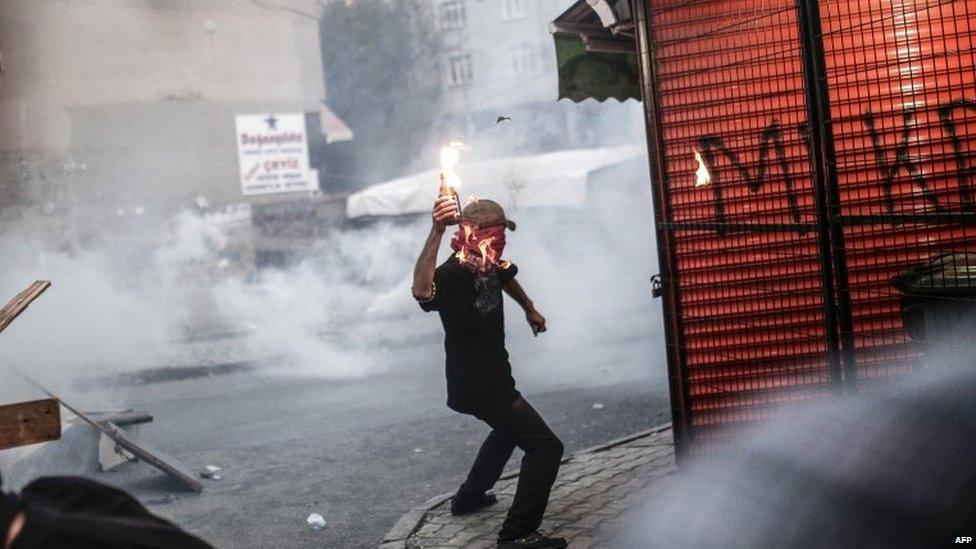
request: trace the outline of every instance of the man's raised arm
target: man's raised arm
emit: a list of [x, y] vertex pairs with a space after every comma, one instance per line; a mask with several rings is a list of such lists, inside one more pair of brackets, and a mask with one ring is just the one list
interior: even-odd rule
[[437, 254], [446, 226], [456, 221], [457, 207], [451, 196], [440, 196], [435, 202], [432, 212], [432, 226], [415, 266], [412, 290], [414, 297], [422, 301], [431, 299], [434, 292], [434, 275], [436, 267]]

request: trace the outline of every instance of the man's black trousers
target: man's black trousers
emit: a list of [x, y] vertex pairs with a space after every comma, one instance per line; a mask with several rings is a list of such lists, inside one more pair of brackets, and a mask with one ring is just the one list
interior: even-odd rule
[[541, 523], [559, 467], [564, 448], [562, 443], [528, 402], [520, 397], [509, 405], [487, 413], [477, 414], [478, 418], [487, 423], [492, 430], [481, 447], [467, 478], [455, 497], [462, 501], [478, 501], [497, 481], [517, 445], [525, 452], [521, 465], [515, 496], [499, 535], [499, 540], [509, 540], [524, 536], [536, 530]]

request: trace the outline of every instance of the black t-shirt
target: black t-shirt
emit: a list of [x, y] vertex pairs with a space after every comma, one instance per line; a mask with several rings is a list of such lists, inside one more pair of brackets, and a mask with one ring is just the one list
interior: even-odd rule
[[517, 273], [517, 267], [512, 264], [487, 277], [464, 265], [452, 256], [436, 269], [434, 279], [434, 294], [429, 300], [418, 302], [424, 311], [438, 311], [445, 333], [446, 372], [449, 407], [462, 413], [477, 414], [509, 404], [519, 397], [512, 374], [505, 343], [502, 289]]

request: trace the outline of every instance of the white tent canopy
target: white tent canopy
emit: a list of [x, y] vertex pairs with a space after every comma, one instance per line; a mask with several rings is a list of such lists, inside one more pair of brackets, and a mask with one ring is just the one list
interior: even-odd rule
[[[466, 162], [463, 158], [456, 170], [464, 184], [458, 189], [463, 203], [472, 195], [495, 200], [508, 208], [535, 207], [555, 207], [580, 208], [585, 200], [587, 183], [590, 173], [646, 155], [646, 149], [640, 145], [616, 147], [566, 150], [535, 155]], [[439, 171], [434, 169], [371, 186], [350, 196], [347, 202], [346, 211], [349, 218], [369, 216], [392, 216], [429, 211], [439, 187]]]

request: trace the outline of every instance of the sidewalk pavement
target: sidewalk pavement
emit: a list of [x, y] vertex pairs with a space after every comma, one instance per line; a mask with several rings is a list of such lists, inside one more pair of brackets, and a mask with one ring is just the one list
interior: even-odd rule
[[[675, 471], [671, 427], [667, 424], [582, 451], [564, 459], [554, 486], [545, 519], [540, 530], [546, 534], [566, 537], [570, 547], [582, 549], [601, 545], [619, 530], [621, 517], [629, 510], [648, 500], [654, 492], [654, 485]], [[408, 511], [386, 535], [379, 549], [456, 548], [495, 548], [498, 531], [512, 500], [518, 475], [516, 471], [502, 476], [493, 491], [499, 497], [499, 503], [481, 512], [457, 518], [450, 514], [450, 493], [438, 496]]]

